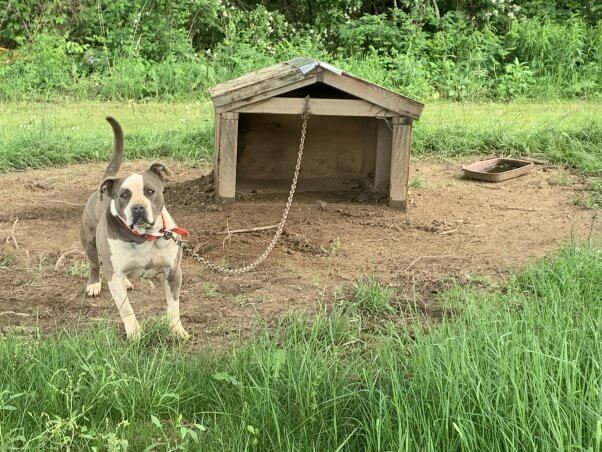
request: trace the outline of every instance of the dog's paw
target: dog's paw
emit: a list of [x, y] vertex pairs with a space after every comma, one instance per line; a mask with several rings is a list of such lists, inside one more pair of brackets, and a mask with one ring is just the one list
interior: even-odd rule
[[186, 340], [190, 338], [190, 334], [185, 330], [181, 324], [180, 322], [172, 327], [173, 332], [179, 339]]
[[100, 295], [101, 289], [101, 282], [99, 281], [95, 283], [87, 284], [86, 288], [86, 292], [87, 296], [92, 297], [96, 297]]
[[130, 282], [128, 278], [125, 278], [124, 283], [126, 290], [133, 290], [134, 288], [133, 284]]

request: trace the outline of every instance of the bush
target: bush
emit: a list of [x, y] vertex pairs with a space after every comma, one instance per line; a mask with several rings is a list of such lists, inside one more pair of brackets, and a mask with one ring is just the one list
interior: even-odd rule
[[577, 1], [551, 7], [542, 3], [535, 6], [509, 0], [465, 4], [460, 1], [455, 9], [445, 3], [418, 2], [412, 7], [404, 0], [397, 0], [398, 8], [383, 7], [384, 3], [352, 0], [283, 4], [275, 0], [260, 3], [248, 0], [235, 7], [219, 0], [185, 0], [176, 4], [163, 0], [81, 2], [16, 0], [0, 0], [8, 13], [0, 19], [0, 44], [16, 50], [2, 53], [0, 71], [4, 83], [0, 90], [0, 99], [41, 99], [66, 95], [79, 98], [132, 99], [159, 98], [166, 99], [198, 97], [210, 85], [295, 56], [306, 55], [326, 60], [391, 89], [421, 98], [440, 97], [457, 100], [476, 99], [513, 99], [525, 97], [599, 97], [602, 87], [602, 22], [596, 23]]

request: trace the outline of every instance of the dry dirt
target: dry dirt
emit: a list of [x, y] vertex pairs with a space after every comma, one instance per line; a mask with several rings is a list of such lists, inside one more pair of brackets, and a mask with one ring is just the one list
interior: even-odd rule
[[[363, 194], [300, 195], [292, 207], [285, 236], [265, 263], [256, 271], [239, 277], [224, 277], [206, 270], [188, 258], [183, 261], [184, 284], [181, 297], [184, 325], [199, 344], [224, 345], [250, 332], [254, 324], [273, 321], [288, 311], [310, 310], [332, 298], [332, 293], [366, 275], [374, 275], [395, 289], [398, 303], [416, 302], [427, 313], [437, 315], [435, 295], [453, 283], [472, 281], [478, 276], [497, 280], [550, 252], [571, 238], [599, 233], [600, 223], [592, 224], [592, 212], [577, 209], [572, 203], [580, 186], [577, 179], [556, 168], [537, 166], [531, 174], [496, 185], [461, 179], [460, 162], [419, 159], [413, 162], [411, 176], [426, 181], [428, 187], [411, 189], [411, 205], [407, 213], [394, 212], [376, 197]], [[84, 296], [84, 259], [78, 237], [80, 216], [87, 197], [98, 185], [105, 165], [89, 164], [0, 175], [0, 297], [0, 328], [4, 331], [39, 327], [44, 333], [66, 327], [81, 327], [102, 319], [119, 320], [105, 285], [100, 298], [89, 299]], [[260, 255], [274, 231], [223, 235], [216, 232], [277, 223], [284, 203], [284, 197], [246, 197], [231, 207], [217, 208], [212, 201], [210, 167], [194, 167], [171, 163], [174, 175], [166, 190], [167, 206], [178, 223], [192, 232], [191, 243], [198, 247], [214, 262], [240, 265]], [[164, 306], [162, 282], [139, 281], [130, 297], [140, 319], [163, 313]], [[124, 164], [123, 173], [144, 168], [145, 162]], [[64, 258], [55, 269], [60, 254], [67, 253]], [[568, 185], [558, 185], [553, 182], [570, 180]]]

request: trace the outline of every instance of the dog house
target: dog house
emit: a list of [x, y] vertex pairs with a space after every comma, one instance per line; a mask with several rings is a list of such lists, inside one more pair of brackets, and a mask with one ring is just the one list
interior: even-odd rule
[[297, 191], [318, 191], [339, 190], [356, 186], [358, 181], [374, 190], [389, 189], [389, 206], [402, 210], [406, 210], [410, 147], [413, 121], [418, 119], [423, 109], [423, 104], [364, 80], [326, 63], [306, 57], [301, 57], [247, 74], [209, 89], [215, 109], [215, 145], [214, 176], [216, 203], [223, 204], [233, 203], [237, 192], [288, 192], [293, 174], [298, 151], [305, 96], [310, 95], [310, 116]]

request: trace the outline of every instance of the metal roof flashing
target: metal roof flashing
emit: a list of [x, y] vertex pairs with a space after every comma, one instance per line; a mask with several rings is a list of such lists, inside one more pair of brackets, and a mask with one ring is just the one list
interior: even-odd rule
[[320, 67], [336, 74], [336, 75], [340, 75], [344, 72], [342, 70], [330, 64], [317, 60], [307, 57], [300, 57], [287, 61], [287, 63], [298, 68], [302, 74], [306, 74], [318, 67]]

